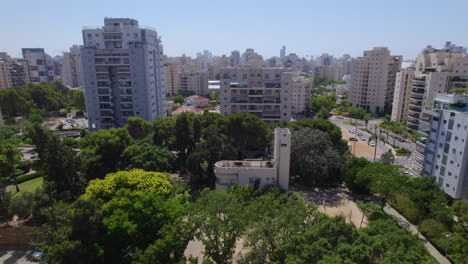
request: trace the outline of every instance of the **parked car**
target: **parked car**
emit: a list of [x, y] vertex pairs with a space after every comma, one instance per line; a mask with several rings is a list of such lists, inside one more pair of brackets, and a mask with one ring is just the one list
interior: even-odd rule
[[356, 132], [352, 129], [350, 129], [349, 132], [350, 133], [354, 134]]
[[406, 139], [402, 138], [397, 139], [401, 142], [405, 142], [405, 140]]
[[359, 140], [354, 137], [349, 137], [349, 141], [357, 141]]
[[364, 135], [360, 132], [359, 132], [356, 134], [360, 137], [362, 137]]
[[374, 146], [376, 145], [374, 141], [372, 141], [368, 144], [372, 147], [376, 147]]
[[365, 136], [361, 136], [360, 138], [362, 141], [366, 141], [366, 140]]

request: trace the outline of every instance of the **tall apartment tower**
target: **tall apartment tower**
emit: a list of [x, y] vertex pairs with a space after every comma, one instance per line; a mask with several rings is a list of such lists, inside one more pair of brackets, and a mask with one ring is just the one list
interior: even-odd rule
[[180, 62], [172, 61], [168, 61], [170, 62], [165, 62], [164, 66], [165, 68], [165, 79], [166, 91], [166, 95], [170, 96], [175, 95], [180, 88], [180, 75], [182, 71], [182, 66]]
[[50, 56], [45, 53], [44, 49], [40, 48], [23, 48], [22, 51], [23, 57], [28, 63], [30, 80], [32, 83], [49, 82], [54, 82], [56, 79], [55, 69], [55, 65], [53, 60]]
[[84, 86], [82, 66], [81, 60], [80, 49], [79, 45], [73, 45], [70, 49], [70, 51], [64, 53], [60, 61], [61, 67], [61, 74], [64, 84], [68, 86], [73, 88], [80, 87]]
[[235, 50], [231, 52], [231, 66], [234, 67], [240, 64], [241, 63], [240, 59], [241, 60], [240, 52], [236, 50]]
[[309, 110], [310, 101], [312, 84], [312, 79], [304, 76], [299, 73], [301, 72], [286, 72], [281, 75], [282, 80], [283, 88], [287, 90], [290, 94], [290, 106], [292, 115], [305, 114], [305, 112]]
[[11, 59], [6, 60], [0, 60], [0, 89], [4, 89], [14, 87], [26, 85], [30, 83], [29, 74], [28, 64], [26, 60], [22, 59]]
[[466, 54], [466, 48], [456, 46], [448, 42], [442, 49], [437, 49], [427, 46], [418, 56], [415, 65], [414, 74], [411, 81], [412, 82], [411, 93], [406, 120], [408, 129], [412, 131], [418, 130], [421, 112], [426, 106], [430, 106], [434, 100], [437, 93], [448, 93], [452, 87], [456, 86], [467, 87], [468, 71], [468, 58]]
[[286, 55], [286, 48], [283, 44], [281, 51], [280, 49], [280, 59], [282, 60]]
[[317, 65], [320, 66], [330, 66], [333, 62], [333, 56], [330, 55], [326, 53], [323, 53], [322, 55], [318, 57], [317, 61]]
[[281, 128], [277, 127], [279, 128], [275, 128], [274, 135], [274, 157], [275, 163], [277, 170], [278, 176], [277, 174], [278, 183], [279, 187], [285, 190], [289, 190], [289, 172], [290, 166], [291, 144], [291, 131], [287, 128]]
[[[252, 114], [270, 123], [275, 123], [283, 120], [290, 121], [291, 116], [293, 92], [295, 86], [303, 86], [298, 84], [304, 82], [299, 75], [290, 74], [288, 69], [282, 68], [265, 68], [261, 67], [245, 66], [246, 67], [225, 68], [221, 69], [220, 78], [221, 76], [220, 84], [221, 114], [225, 115], [242, 112]], [[297, 88], [298, 93], [303, 90]], [[298, 102], [303, 100], [298, 99]]]
[[391, 56], [389, 50], [384, 47], [377, 47], [372, 50], [364, 51], [364, 56], [354, 60], [351, 78], [350, 93], [350, 103], [355, 107], [359, 107], [373, 114], [378, 114], [382, 112], [390, 112], [394, 93], [396, 74], [401, 69], [402, 56]]
[[415, 68], [413, 63], [407, 67], [402, 68], [396, 75], [395, 88], [393, 101], [392, 106], [391, 120], [399, 122], [406, 122], [408, 117], [409, 105], [410, 101], [419, 99], [420, 95], [412, 92], [414, 73]]
[[153, 29], [139, 26], [137, 20], [126, 18], [105, 18], [103, 28], [83, 28], [83, 40], [84, 44], [81, 48], [81, 56], [89, 126], [90, 131], [103, 128], [120, 127], [126, 124], [129, 117], [140, 117], [151, 122], [157, 117], [166, 117], [165, 100], [165, 87], [162, 44], [157, 32]]
[[430, 109], [425, 109], [422, 111], [419, 132], [423, 136], [420, 140], [416, 142], [416, 153], [419, 157], [414, 162], [419, 173], [423, 176], [432, 176], [436, 177], [438, 183], [445, 192], [454, 199], [468, 199], [468, 96], [458, 96], [451, 94], [437, 94], [433, 103], [434, 107]]

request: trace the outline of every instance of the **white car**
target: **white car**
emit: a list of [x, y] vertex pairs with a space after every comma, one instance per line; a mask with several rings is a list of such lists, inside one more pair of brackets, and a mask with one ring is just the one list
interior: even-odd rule
[[360, 138], [363, 142], [364, 141], [366, 140], [365, 136], [361, 136]]
[[349, 133], [355, 134], [354, 133], [355, 131], [351, 129], [350, 131], [349, 129]]
[[369, 144], [370, 146], [375, 147], [375, 145], [376, 145], [374, 141], [371, 141]]

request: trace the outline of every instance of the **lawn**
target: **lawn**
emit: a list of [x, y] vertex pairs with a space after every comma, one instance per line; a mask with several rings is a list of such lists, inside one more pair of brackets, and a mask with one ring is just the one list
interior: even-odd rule
[[[35, 192], [35, 191], [38, 187], [42, 186], [43, 181], [43, 177], [39, 177], [19, 184], [20, 192], [20, 193], [31, 192]], [[11, 186], [9, 192], [14, 196], [17, 194], [16, 189], [14, 186]]]

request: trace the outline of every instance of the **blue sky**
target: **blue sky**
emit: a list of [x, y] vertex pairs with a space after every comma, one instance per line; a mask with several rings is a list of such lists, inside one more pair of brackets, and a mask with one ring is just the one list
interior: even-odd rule
[[50, 55], [56, 55], [75, 44], [82, 44], [81, 30], [84, 25], [102, 25], [104, 17], [130, 17], [139, 20], [139, 24], [155, 27], [162, 37], [165, 53], [170, 56], [178, 56], [184, 53], [193, 57], [199, 51], [207, 49], [218, 55], [228, 54], [235, 49], [243, 51], [247, 48], [253, 48], [265, 57], [278, 56], [282, 45], [287, 45], [287, 52], [294, 52], [302, 56], [307, 55], [316, 56], [325, 52], [338, 56], [347, 53], [353, 56], [361, 56], [363, 50], [378, 46], [390, 47], [392, 54], [403, 55], [405, 59], [412, 59], [428, 44], [441, 48], [447, 39], [458, 45], [468, 46], [467, 0], [426, 1], [414, 0], [394, 0], [390, 1], [372, 0], [327, 0], [323, 1], [307, 0], [271, 1], [257, 0], [218, 1], [198, 0], [187, 1], [183, 0], [131, 0], [83, 0], [74, 1], [60, 0], [25, 0], [9, 1], [3, 0], [0, 18], [0, 51], [6, 51], [13, 56], [20, 56], [21, 47], [43, 47]]

